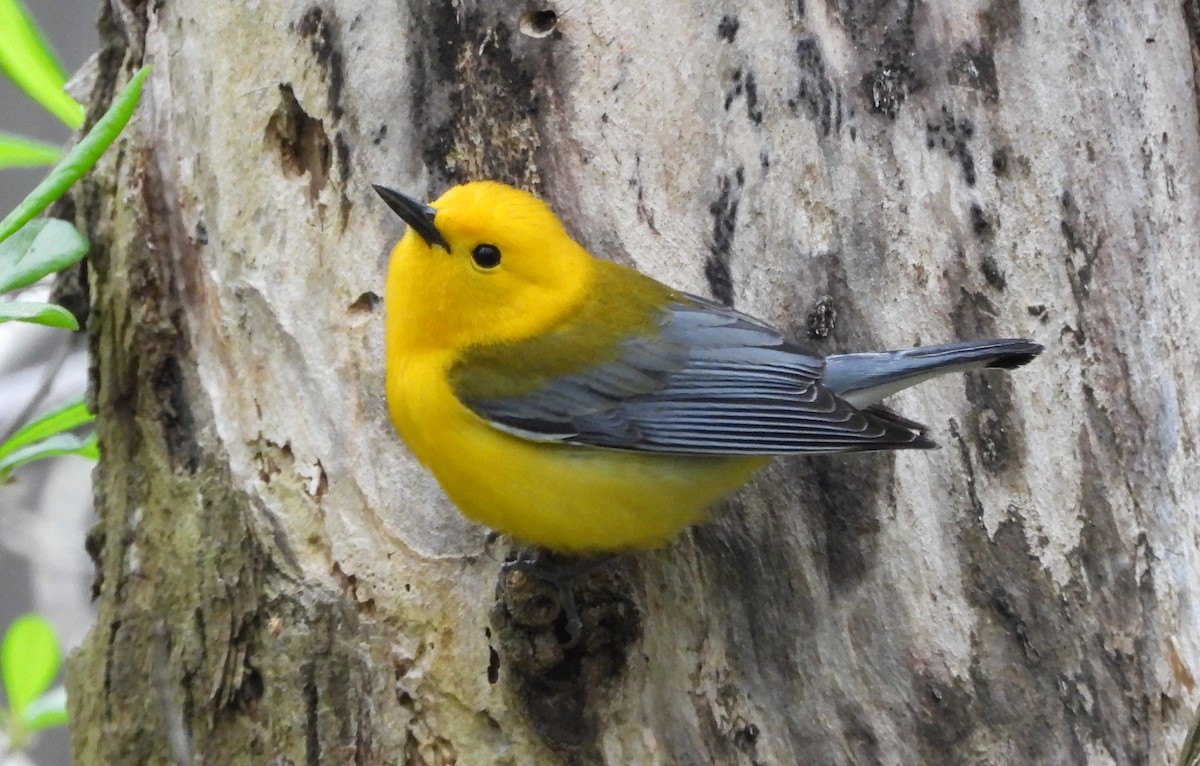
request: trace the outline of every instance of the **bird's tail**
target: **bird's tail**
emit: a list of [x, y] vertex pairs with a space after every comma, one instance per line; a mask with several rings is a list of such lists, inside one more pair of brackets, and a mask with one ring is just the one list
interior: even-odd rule
[[827, 357], [823, 384], [843, 399], [860, 409], [876, 404], [891, 394], [943, 374], [989, 368], [1012, 369], [1027, 364], [1044, 350], [1040, 344], [1021, 339], [1000, 339], [919, 347], [885, 352], [836, 355]]

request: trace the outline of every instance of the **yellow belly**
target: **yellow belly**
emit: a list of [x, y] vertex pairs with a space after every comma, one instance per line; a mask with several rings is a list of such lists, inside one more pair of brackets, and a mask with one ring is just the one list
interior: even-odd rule
[[704, 519], [707, 507], [740, 485], [770, 460], [764, 457], [696, 457], [617, 451], [561, 444], [530, 442], [497, 430], [458, 403], [445, 381], [443, 360], [428, 358], [396, 367], [388, 382], [388, 401], [393, 422], [418, 459], [432, 471], [452, 501], [470, 519], [522, 541], [566, 553], [595, 553], [653, 546], [662, 543], [684, 527]]

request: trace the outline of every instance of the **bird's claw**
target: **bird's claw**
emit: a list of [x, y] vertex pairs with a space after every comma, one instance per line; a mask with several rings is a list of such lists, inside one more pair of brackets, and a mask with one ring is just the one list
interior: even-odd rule
[[563, 560], [551, 554], [545, 554], [541, 551], [524, 549], [502, 564], [501, 571], [505, 574], [517, 571], [523, 572], [555, 587], [557, 603], [565, 618], [565, 628], [568, 640], [562, 646], [563, 650], [576, 647], [583, 635], [583, 624], [573, 587], [578, 578], [605, 561], [608, 557]]

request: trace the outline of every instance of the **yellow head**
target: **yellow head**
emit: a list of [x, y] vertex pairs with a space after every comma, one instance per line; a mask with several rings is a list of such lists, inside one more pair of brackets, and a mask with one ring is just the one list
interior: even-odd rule
[[521, 339], [544, 331], [581, 302], [593, 272], [593, 258], [571, 239], [554, 213], [542, 202], [526, 192], [495, 182], [474, 182], [452, 188], [429, 206], [378, 185], [375, 189], [410, 228], [393, 250], [385, 297], [389, 347], [400, 352], [416, 349], [449, 349]]

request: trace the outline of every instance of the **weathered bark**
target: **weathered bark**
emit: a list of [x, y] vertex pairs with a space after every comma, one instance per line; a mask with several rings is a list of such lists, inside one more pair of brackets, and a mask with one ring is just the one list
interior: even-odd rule
[[[383, 763], [1166, 763], [1178, 748], [1195, 702], [1200, 651], [1196, 370], [1200, 321], [1196, 17], [1174, 3], [814, 2], [734, 7], [709, 0], [636, 5], [445, 2], [207, 3], [106, 4], [107, 49], [97, 103], [141, 61], [155, 65], [138, 118], [79, 201], [100, 244], [91, 261], [96, 402], [104, 457], [97, 471], [99, 624], [69, 666], [75, 754], [80, 763]], [[382, 399], [381, 285], [386, 252], [402, 228], [369, 189], [373, 181], [431, 197], [454, 181], [487, 176], [538, 190], [591, 250], [769, 319], [828, 353], [1006, 334], [1037, 338], [1048, 352], [1019, 373], [939, 381], [896, 397], [898, 410], [930, 424], [941, 452], [781, 460], [705, 524], [664, 549], [626, 558], [583, 584], [588, 639], [563, 655], [530, 584], [512, 581], [506, 604], [494, 607], [498, 553], [458, 515], [392, 434]]]

